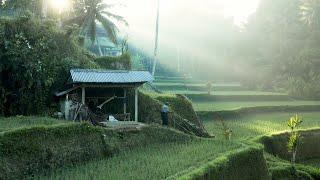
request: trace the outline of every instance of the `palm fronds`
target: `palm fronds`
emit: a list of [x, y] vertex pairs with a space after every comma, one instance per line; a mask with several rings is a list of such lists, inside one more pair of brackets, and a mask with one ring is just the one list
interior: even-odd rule
[[301, 20], [310, 26], [316, 26], [320, 25], [320, 0], [302, 0], [302, 3], [300, 7], [301, 13]]
[[117, 35], [118, 29], [114, 21], [117, 21], [126, 25], [128, 24], [123, 17], [108, 11], [108, 10], [116, 5], [112, 4], [106, 4], [101, 0], [78, 0], [74, 10], [77, 15], [74, 17], [64, 22], [65, 25], [72, 24], [78, 24], [81, 28], [80, 35], [88, 36], [93, 43], [95, 42], [97, 35], [96, 30], [97, 22], [101, 23], [102, 27], [104, 28], [107, 33], [108, 37], [113, 43], [117, 44]]

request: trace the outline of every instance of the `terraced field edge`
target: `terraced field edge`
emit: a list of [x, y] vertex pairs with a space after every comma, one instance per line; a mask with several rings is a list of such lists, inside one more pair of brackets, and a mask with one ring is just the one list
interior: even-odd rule
[[263, 150], [262, 146], [243, 146], [245, 147], [227, 153], [223, 155], [212, 161], [206, 163], [200, 167], [188, 173], [176, 178], [182, 180], [201, 180], [218, 179], [231, 180], [240, 178], [245, 180], [248, 179], [255, 179], [266, 180], [271, 179], [269, 175], [267, 166], [265, 160], [263, 156]]
[[204, 117], [215, 118], [218, 116], [224, 118], [237, 118], [250, 114], [268, 113], [273, 112], [295, 112], [293, 111], [302, 112], [308, 112], [319, 111], [320, 107], [320, 105], [288, 105], [286, 106], [263, 106], [249, 107], [232, 110], [212, 111], [197, 111], [197, 114], [202, 118]]
[[32, 175], [65, 166], [70, 165], [74, 165], [91, 160], [109, 157], [118, 152], [134, 148], [156, 143], [185, 142], [195, 138], [172, 129], [155, 126], [146, 126], [140, 129], [120, 130], [109, 130], [92, 126], [86, 123], [80, 124], [71, 124], [47, 126], [40, 126], [28, 128], [22, 128], [0, 133], [0, 179], [22, 179]]

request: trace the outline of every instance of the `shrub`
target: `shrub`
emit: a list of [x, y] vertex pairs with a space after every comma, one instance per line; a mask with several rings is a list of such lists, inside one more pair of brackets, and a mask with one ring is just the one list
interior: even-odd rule
[[115, 70], [131, 70], [131, 58], [129, 54], [127, 53], [124, 54], [118, 57], [100, 57], [95, 59], [95, 61], [100, 67], [104, 69]]

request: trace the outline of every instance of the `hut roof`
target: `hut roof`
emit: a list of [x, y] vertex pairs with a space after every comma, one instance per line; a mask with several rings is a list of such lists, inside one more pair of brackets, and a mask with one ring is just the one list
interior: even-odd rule
[[71, 75], [71, 79], [72, 83], [93, 83], [114, 84], [122, 84], [141, 83], [150, 82], [154, 80], [153, 76], [147, 71], [125, 71], [113, 70], [91, 69], [71, 69], [70, 71]]

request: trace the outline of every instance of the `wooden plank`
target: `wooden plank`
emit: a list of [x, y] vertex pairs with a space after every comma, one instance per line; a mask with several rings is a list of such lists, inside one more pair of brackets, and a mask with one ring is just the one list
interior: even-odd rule
[[80, 87], [81, 86], [75, 86], [71, 88], [61, 92], [55, 94], [57, 97], [65, 95], [72, 91], [73, 91]]

